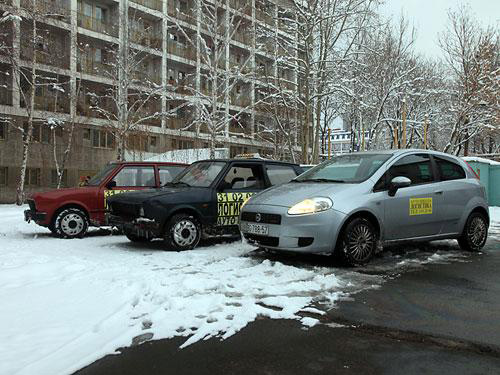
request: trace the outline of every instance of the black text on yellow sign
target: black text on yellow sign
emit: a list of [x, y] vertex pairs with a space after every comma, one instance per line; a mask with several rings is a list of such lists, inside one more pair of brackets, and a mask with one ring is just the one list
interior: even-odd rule
[[409, 201], [409, 215], [412, 216], [430, 214], [434, 213], [433, 212], [433, 199], [431, 198], [411, 198]]
[[217, 193], [217, 208], [218, 212], [217, 217], [217, 225], [222, 226], [239, 225], [239, 217], [242, 203], [251, 197], [255, 193]]

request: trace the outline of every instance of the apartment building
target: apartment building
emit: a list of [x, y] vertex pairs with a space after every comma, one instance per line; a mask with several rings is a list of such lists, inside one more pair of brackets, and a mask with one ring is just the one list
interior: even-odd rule
[[[143, 124], [144, 131], [127, 139], [127, 154], [129, 158], [139, 158], [172, 150], [205, 147], [209, 145], [209, 133], [204, 127], [187, 127], [195, 113], [187, 104], [197, 92], [210, 92], [212, 82], [207, 81], [201, 56], [214, 42], [204, 29], [199, 1], [210, 3], [215, 0], [0, 0], [0, 11], [18, 15], [0, 26], [0, 202], [13, 202], [21, 163], [23, 135], [19, 129], [25, 126], [29, 114], [25, 100], [33, 87], [36, 118], [25, 183], [27, 193], [46, 189], [56, 185], [54, 154], [61, 155], [67, 144], [67, 133], [49, 126], [51, 117], [75, 122], [75, 134], [63, 181], [63, 185], [76, 186], [81, 177], [93, 174], [116, 156], [116, 139], [105, 129], [111, 119], [99, 107], [113, 112], [113, 101], [104, 94], [114, 85], [112, 69], [116, 69], [116, 55], [121, 59], [124, 41], [134, 53], [141, 55], [141, 63], [133, 73], [135, 80], [154, 83], [163, 89], [140, 110], [146, 114], [170, 112], [169, 116], [153, 118]], [[233, 21], [235, 30], [229, 44], [225, 45], [224, 58], [218, 68], [223, 71], [244, 65], [243, 73], [253, 72], [252, 79], [242, 76], [237, 83], [232, 82], [229, 97], [221, 104], [234, 118], [217, 137], [217, 147], [229, 147], [232, 154], [258, 152], [265, 155], [274, 147], [263, 131], [273, 119], [261, 103], [260, 81], [280, 79], [292, 90], [300, 83], [294, 69], [275, 57], [282, 52], [268, 35], [275, 35], [293, 46], [298, 43], [289, 22], [294, 16], [286, 0], [219, 0], [218, 18]], [[44, 82], [30, 86], [29, 75], [33, 62]], [[32, 40], [32, 18], [36, 18], [37, 38]], [[13, 61], [20, 69], [17, 75], [12, 67]], [[193, 46], [192, 40], [201, 40], [205, 41]]]

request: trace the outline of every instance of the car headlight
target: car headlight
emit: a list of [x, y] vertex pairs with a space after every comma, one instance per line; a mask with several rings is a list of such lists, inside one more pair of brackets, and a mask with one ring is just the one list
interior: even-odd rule
[[317, 197], [308, 199], [296, 204], [289, 209], [288, 212], [289, 215], [300, 215], [318, 213], [329, 209], [333, 206], [333, 202], [330, 198], [322, 197]]
[[140, 217], [144, 217], [145, 215], [144, 208], [141, 206], [139, 210], [139, 215]]

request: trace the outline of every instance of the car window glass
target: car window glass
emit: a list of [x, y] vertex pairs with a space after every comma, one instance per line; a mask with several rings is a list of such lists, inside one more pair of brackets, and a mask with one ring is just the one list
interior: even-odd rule
[[106, 179], [112, 171], [116, 168], [117, 164], [109, 164], [102, 170], [93, 177], [91, 178], [87, 184], [87, 185], [92, 186], [96, 186], [100, 185], [102, 181]]
[[267, 174], [272, 185], [278, 185], [290, 182], [294, 178], [297, 176], [297, 175], [293, 167], [284, 165], [270, 165], [266, 167], [267, 171]]
[[184, 167], [178, 166], [159, 166], [159, 170], [160, 184], [164, 184], [168, 182], [171, 182], [179, 173], [183, 171]]
[[235, 190], [256, 189], [260, 189], [264, 188], [264, 182], [262, 176], [261, 169], [259, 165], [254, 166], [234, 166], [230, 168], [224, 179], [222, 183], [222, 190]]
[[173, 180], [173, 183], [184, 183], [190, 186], [201, 187], [206, 187], [210, 186], [220, 173], [226, 164], [225, 162], [198, 162], [194, 163], [184, 170]]
[[409, 178], [411, 181], [411, 185], [415, 185], [433, 182], [433, 178], [431, 164], [429, 155], [423, 154], [415, 154], [406, 156], [397, 161], [388, 171], [388, 176], [387, 181], [390, 182], [394, 177], [398, 177], [400, 176]]
[[461, 166], [457, 164], [447, 160], [438, 157], [434, 157], [437, 165], [439, 174], [442, 181], [454, 180], [458, 179], [462, 179], [466, 178], [465, 172]]
[[146, 167], [132, 166], [130, 167], [125, 167], [116, 175], [114, 179], [117, 187], [129, 186], [146, 187], [151, 187], [155, 186], [155, 182], [154, 167]]

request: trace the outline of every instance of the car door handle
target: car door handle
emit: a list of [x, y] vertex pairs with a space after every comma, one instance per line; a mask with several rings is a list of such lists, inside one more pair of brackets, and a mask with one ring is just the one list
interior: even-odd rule
[[441, 190], [433, 192], [438, 195], [442, 195], [443, 193], [443, 191]]

